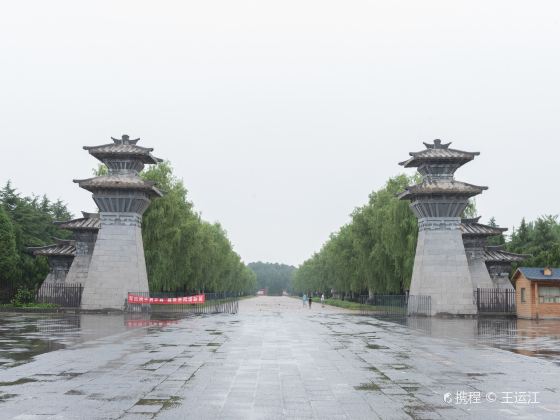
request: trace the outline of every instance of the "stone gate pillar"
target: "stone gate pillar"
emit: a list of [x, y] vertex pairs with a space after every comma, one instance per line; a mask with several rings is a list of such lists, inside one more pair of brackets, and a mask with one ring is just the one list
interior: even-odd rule
[[440, 140], [435, 140], [433, 144], [424, 143], [427, 149], [411, 154], [412, 158], [399, 164], [405, 167], [416, 167], [422, 178], [421, 183], [407, 187], [399, 198], [411, 201], [411, 207], [419, 221], [419, 233], [410, 291], [410, 296], [431, 296], [431, 315], [472, 315], [476, 314], [476, 307], [473, 300], [473, 288], [461, 230], [461, 216], [468, 204], [468, 199], [479, 194], [487, 188], [456, 181], [453, 176], [456, 170], [479, 154], [450, 149], [450, 144], [442, 144]]
[[75, 256], [66, 278], [66, 283], [77, 283], [85, 285], [87, 278], [92, 255], [99, 228], [99, 214], [82, 212], [84, 217], [66, 221], [58, 221], [54, 223], [61, 229], [71, 230], [75, 246]]
[[162, 195], [152, 182], [143, 180], [138, 174], [143, 169], [145, 164], [156, 164], [162, 160], [151, 155], [153, 149], [137, 146], [138, 139], [132, 141], [126, 134], [120, 139], [113, 139], [114, 144], [89, 147], [83, 148], [106, 165], [109, 173], [105, 175], [83, 180], [75, 180], [81, 187], [93, 193], [93, 198], [99, 209], [100, 226], [82, 296], [82, 308], [90, 310], [99, 309], [123, 309], [128, 292], [149, 292], [141, 229], [142, 215], [149, 205], [152, 198]]

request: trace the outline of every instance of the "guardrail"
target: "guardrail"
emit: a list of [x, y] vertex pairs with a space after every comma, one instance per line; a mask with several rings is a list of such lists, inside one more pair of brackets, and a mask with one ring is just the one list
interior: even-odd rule
[[516, 294], [515, 290], [511, 289], [483, 288], [478, 288], [474, 293], [474, 299], [476, 303], [479, 314], [489, 313], [500, 314], [512, 314], [516, 313]]
[[36, 293], [36, 303], [42, 303], [55, 304], [65, 308], [80, 308], [83, 289], [83, 285], [79, 283], [52, 283], [50, 284], [43, 284]]
[[412, 315], [431, 316], [431, 296], [419, 296], [403, 294], [397, 295], [379, 295], [367, 296], [369, 295], [360, 296], [360, 302], [362, 305], [359, 312], [363, 315], [405, 316]]
[[[166, 313], [207, 314], [225, 313], [230, 314], [236, 314], [239, 309], [239, 299], [237, 295], [225, 292], [221, 293], [205, 293], [203, 303], [199, 302], [199, 299], [190, 299], [191, 303], [179, 303], [178, 301], [170, 302], [175, 299], [189, 298], [189, 296], [183, 296], [178, 293], [168, 292], [159, 293], [155, 292], [129, 292], [129, 296], [138, 296], [146, 298], [156, 298], [155, 300], [161, 300], [161, 302], [145, 303], [126, 302], [125, 307], [125, 311], [130, 312], [148, 312], [165, 314]], [[198, 294], [190, 297], [195, 298]]]

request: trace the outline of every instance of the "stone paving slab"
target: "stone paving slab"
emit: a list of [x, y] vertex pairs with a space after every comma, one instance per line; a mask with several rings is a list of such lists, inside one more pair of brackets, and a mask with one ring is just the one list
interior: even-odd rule
[[[560, 367], [553, 362], [451, 339], [429, 337], [407, 327], [315, 304], [311, 310], [303, 308], [300, 301], [289, 298], [260, 297], [241, 302], [239, 315], [221, 315], [187, 318], [172, 326], [140, 328], [38, 356], [30, 363], [0, 371], [0, 417], [22, 419], [151, 419], [438, 419], [483, 418], [560, 419], [559, 380]], [[458, 405], [444, 402], [444, 395], [463, 391], [485, 394], [491, 392], [539, 392], [537, 405], [488, 403]]]

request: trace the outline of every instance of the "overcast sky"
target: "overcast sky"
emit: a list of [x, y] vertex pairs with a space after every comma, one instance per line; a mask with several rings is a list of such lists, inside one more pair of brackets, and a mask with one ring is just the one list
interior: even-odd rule
[[330, 234], [349, 220], [349, 212], [367, 201], [368, 194], [402, 171], [397, 163], [408, 158], [408, 152], [422, 150], [422, 142], [440, 138], [466, 151], [480, 151], [482, 155], [457, 173], [457, 179], [491, 187], [476, 200], [480, 214], [510, 228], [524, 218], [560, 213], [558, 182], [560, 102], [560, 5], [559, 1], [476, 0], [297, 0], [67, 1], [4, 1], [0, 11], [0, 136], [1, 150], [0, 183], [10, 179], [20, 192], [42, 194], [65, 200], [74, 213], [95, 208], [90, 194], [71, 182], [73, 178], [88, 178], [96, 162], [81, 146], [103, 144], [124, 133], [141, 138], [140, 146], [154, 147], [154, 155], [171, 161], [177, 175], [185, 181], [191, 199], [206, 220], [222, 222], [235, 248], [246, 262], [258, 260], [299, 264], [317, 250]]

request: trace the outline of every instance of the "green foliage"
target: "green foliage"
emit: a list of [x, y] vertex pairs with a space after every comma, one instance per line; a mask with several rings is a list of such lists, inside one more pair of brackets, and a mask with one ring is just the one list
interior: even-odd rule
[[384, 188], [370, 195], [368, 204], [355, 210], [352, 214], [351, 222], [332, 235], [319, 252], [315, 254], [298, 268], [294, 280], [294, 288], [298, 291], [315, 291], [328, 292], [333, 289], [340, 293], [362, 292], [366, 291], [378, 293], [398, 293], [408, 288], [412, 272], [417, 236], [417, 220], [410, 209], [408, 202], [397, 199], [397, 194], [416, 179], [401, 175], [389, 180]]
[[69, 238], [71, 233], [58, 228], [52, 221], [72, 219], [72, 215], [63, 202], [59, 200], [52, 202], [45, 196], [34, 196], [22, 197], [8, 181], [0, 191], [0, 206], [8, 217], [12, 227], [13, 234], [7, 233], [10, 229], [9, 224], [4, 221], [4, 237], [0, 239], [3, 250], [0, 256], [0, 265], [12, 266], [12, 235], [15, 241], [16, 261], [11, 274], [2, 277], [2, 281], [9, 281], [14, 284], [29, 288], [34, 288], [43, 281], [48, 271], [48, 265], [44, 258], [33, 258], [25, 249], [29, 246], [42, 246], [51, 243], [54, 237], [63, 238]]
[[[346, 300], [336, 299], [328, 298], [330, 299], [325, 299], [325, 304], [327, 305], [353, 310], [358, 310], [363, 309], [372, 310], [373, 306], [369, 305], [362, 304], [355, 302]], [[313, 305], [321, 305], [320, 299], [316, 298], [315, 297]]]
[[[156, 181], [159, 188], [166, 194], [161, 198], [155, 199], [144, 215], [142, 226], [147, 267], [151, 289], [155, 291], [225, 291], [243, 293], [254, 292], [256, 285], [256, 275], [245, 265], [234, 251], [225, 231], [219, 224], [212, 224], [201, 220], [200, 215], [194, 211], [192, 203], [187, 199], [187, 191], [182, 182], [174, 177], [169, 163], [161, 163], [140, 174], [146, 179]], [[19, 285], [23, 290], [36, 288], [48, 274], [48, 264], [44, 257], [34, 258], [24, 250], [28, 246], [42, 246], [53, 242], [53, 238], [69, 238], [71, 233], [57, 228], [52, 221], [72, 219], [71, 215], [62, 201], [51, 202], [44, 196], [21, 197], [9, 182], [0, 192], [0, 268], [3, 282]], [[107, 168], [102, 164], [92, 172], [97, 176], [107, 174]]]
[[27, 310], [32, 309], [32, 310], [37, 309], [39, 313], [40, 312], [42, 311], [39, 310], [48, 309], [55, 309], [60, 307], [60, 305], [47, 303], [39, 303], [34, 302], [30, 303], [27, 303], [15, 305], [11, 303], [9, 304], [0, 304], [0, 308], [4, 308], [16, 310], [22, 308], [26, 309], [25, 312], [30, 312]]
[[477, 215], [476, 201], [475, 198], [471, 198], [469, 201], [467, 206], [462, 215], [465, 218], [475, 218]]
[[13, 225], [5, 210], [0, 205], [0, 285], [4, 285], [11, 284], [15, 278], [17, 271], [18, 257], [16, 245], [16, 240]]
[[108, 167], [105, 164], [99, 163], [97, 168], [93, 168], [92, 172], [94, 176], [99, 176], [108, 175], [109, 173]]
[[291, 291], [291, 284], [296, 268], [285, 264], [258, 262], [248, 264], [248, 266], [256, 275], [257, 282], [256, 287], [258, 289], [268, 289], [268, 295], [281, 295], [284, 290]]
[[[419, 182], [419, 176], [408, 177], [402, 174], [388, 180], [384, 188], [370, 194], [368, 204], [358, 208], [351, 214], [351, 222], [332, 235], [319, 251], [301, 265], [295, 273], [294, 288], [298, 292], [311, 291], [329, 292], [333, 288], [337, 294], [366, 293], [401, 293], [409, 288], [414, 261], [418, 230], [417, 220], [406, 201], [399, 200], [397, 196], [406, 186]], [[463, 216], [473, 218], [476, 214], [476, 204], [471, 200]]]
[[35, 290], [26, 288], [19, 288], [11, 301], [11, 304], [17, 307], [20, 307], [35, 303]]
[[557, 216], [547, 215], [538, 218], [535, 222], [527, 223], [523, 218], [519, 227], [513, 231], [510, 242], [506, 244], [506, 248], [512, 252], [524, 254], [531, 254], [531, 257], [522, 263], [523, 266], [543, 267], [545, 266], [560, 267], [560, 227]]
[[218, 223], [213, 224], [203, 221], [187, 197], [187, 191], [182, 181], [174, 177], [172, 169], [168, 161], [152, 167], [141, 174], [144, 179], [154, 181], [165, 196], [154, 200], [144, 215], [142, 228], [147, 268], [151, 291], [203, 291], [207, 292], [224, 291], [244, 293], [252, 292], [256, 285], [256, 276], [245, 265], [234, 251], [225, 231]]
[[[487, 243], [489, 246], [493, 246], [504, 245], [506, 242], [505, 238], [503, 234], [500, 234], [500, 235], [488, 238]], [[498, 227], [495, 217], [493, 217], [489, 220], [488, 225], [492, 227]]]

